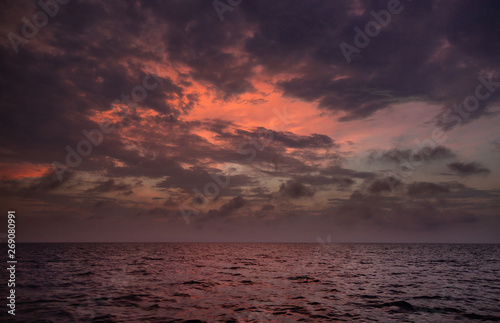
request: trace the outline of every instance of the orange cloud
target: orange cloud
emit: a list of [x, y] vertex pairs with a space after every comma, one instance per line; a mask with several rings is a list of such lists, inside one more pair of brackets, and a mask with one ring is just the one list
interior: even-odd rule
[[52, 168], [48, 165], [42, 164], [35, 164], [23, 163], [19, 164], [11, 163], [0, 163], [0, 179], [6, 180], [41, 177]]

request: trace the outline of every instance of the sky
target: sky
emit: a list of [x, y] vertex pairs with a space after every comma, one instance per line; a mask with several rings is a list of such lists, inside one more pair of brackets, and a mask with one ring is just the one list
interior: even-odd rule
[[16, 210], [16, 233], [18, 242], [183, 242], [188, 241], [283, 242], [500, 242], [500, 135], [499, 131], [500, 91], [500, 4], [495, 1], [408, 0], [372, 1], [289, 1], [279, 0], [153, 1], [5, 0], [0, 5], [0, 195], [2, 232], [7, 232], [7, 211]]

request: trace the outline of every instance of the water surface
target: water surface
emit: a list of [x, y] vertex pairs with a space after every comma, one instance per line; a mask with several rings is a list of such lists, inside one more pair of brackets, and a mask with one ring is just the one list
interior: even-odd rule
[[[18, 244], [17, 300], [16, 321], [64, 322], [181, 322], [192, 320], [207, 322], [297, 322], [324, 321], [395, 322], [500, 321], [500, 245], [404, 244], [267, 244], [245, 243], [175, 243], [147, 244], [132, 243], [128, 244]], [[6, 281], [6, 272], [2, 271], [2, 280]]]

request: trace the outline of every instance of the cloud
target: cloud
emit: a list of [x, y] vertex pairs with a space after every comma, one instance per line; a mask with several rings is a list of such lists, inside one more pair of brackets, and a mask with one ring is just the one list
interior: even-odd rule
[[120, 183], [117, 182], [113, 179], [109, 179], [109, 180], [99, 183], [95, 186], [86, 190], [85, 192], [88, 193], [98, 193], [117, 192], [121, 192], [126, 195], [129, 195], [133, 193], [132, 190], [132, 185], [128, 184]]
[[[491, 63], [498, 46], [492, 31], [498, 29], [500, 23], [493, 18], [500, 13], [500, 7], [492, 2], [481, 6], [465, 1], [442, 1], [438, 3], [431, 1], [403, 2], [403, 12], [392, 16], [391, 22], [348, 64], [339, 47], [340, 43], [345, 42], [352, 45], [355, 34], [354, 27], [362, 28], [374, 18], [369, 12], [385, 9], [380, 2], [358, 1], [358, 14], [353, 14], [352, 2], [342, 1], [331, 3], [320, 1], [311, 1], [306, 4], [286, 5], [279, 0], [272, 6], [262, 4], [259, 0], [251, 3], [243, 5], [245, 16], [259, 24], [259, 28], [246, 43], [246, 50], [270, 72], [288, 71], [296, 75], [279, 82], [278, 86], [288, 95], [309, 102], [318, 102], [319, 107], [339, 113], [339, 120], [346, 122], [369, 117], [378, 111], [399, 103], [407, 102], [411, 98], [448, 107], [464, 98], [463, 94], [473, 92], [477, 84], [478, 71], [491, 69], [499, 71], [499, 63]], [[482, 105], [467, 122], [488, 113], [487, 107], [499, 101], [495, 98]], [[459, 64], [467, 57], [474, 60], [475, 64]], [[462, 22], [464, 15], [472, 28]], [[410, 38], [415, 41], [407, 42]]]
[[377, 162], [388, 163], [401, 163], [401, 161], [408, 161], [411, 157], [417, 161], [423, 160], [428, 162], [433, 161], [456, 158], [456, 154], [450, 149], [446, 147], [442, 146], [437, 146], [435, 147], [425, 147], [417, 150], [394, 148], [384, 151], [374, 151], [370, 152], [367, 158], [369, 163]]
[[296, 199], [304, 197], [312, 197], [315, 193], [314, 187], [307, 186], [299, 182], [295, 181], [287, 181], [286, 183], [282, 183], [280, 187], [278, 192], [278, 196], [286, 197], [287, 198]]
[[0, 192], [6, 196], [19, 196], [32, 197], [49, 194], [68, 185], [70, 181], [74, 176], [74, 174], [67, 172], [62, 176], [62, 180], [61, 182], [53, 171], [49, 171], [40, 177], [27, 180], [0, 180]]
[[424, 232], [427, 236], [433, 232], [446, 229], [460, 225], [469, 225], [481, 220], [487, 222], [492, 220], [488, 216], [480, 215], [466, 207], [462, 209], [456, 209], [441, 201], [434, 202], [426, 199], [416, 199], [410, 200], [399, 197], [384, 197], [365, 194], [359, 191], [354, 191], [350, 198], [336, 202], [333, 207], [323, 212], [322, 221], [323, 225], [336, 226], [340, 226], [346, 228], [351, 226], [370, 227], [370, 232], [375, 228], [386, 229], [391, 228], [389, 232], [395, 232], [400, 229], [407, 234], [411, 232]]
[[427, 182], [415, 182], [408, 185], [408, 191], [407, 191], [409, 196], [432, 196], [440, 194], [449, 193], [451, 188], [447, 185], [445, 185]]
[[392, 186], [390, 185], [386, 179], [376, 179], [369, 181], [367, 188], [368, 193], [376, 194], [384, 192], [390, 192], [394, 189], [392, 188], [397, 188], [402, 185], [402, 183], [399, 179], [393, 178], [391, 181]]
[[296, 175], [298, 176], [293, 176], [293, 180], [300, 183], [312, 185], [313, 187], [322, 186], [329, 186], [334, 185], [340, 188], [345, 189], [351, 187], [355, 182], [355, 180], [347, 176], [336, 176], [328, 177], [330, 176], [310, 175]]
[[465, 176], [478, 175], [486, 175], [490, 173], [491, 171], [487, 168], [484, 167], [484, 166], [477, 162], [464, 163], [460, 162], [456, 162], [448, 164], [447, 163], [448, 168], [453, 171], [457, 173], [460, 176], [467, 177]]
[[354, 170], [343, 168], [339, 166], [328, 166], [319, 170], [321, 175], [334, 176], [346, 176], [354, 178], [360, 178], [362, 179], [371, 178], [375, 176], [373, 173], [369, 172], [362, 172]]
[[349, 187], [355, 183], [356, 182], [352, 179], [348, 177], [333, 177], [332, 179], [332, 183], [342, 188], [346, 188]]
[[48, 191], [56, 189], [60, 187], [74, 176], [72, 173], [66, 173], [62, 175], [62, 180], [61, 182], [52, 170], [38, 179], [36, 179], [34, 183], [30, 185], [27, 189], [29, 191]]
[[294, 134], [290, 132], [279, 132], [273, 131], [271, 137], [274, 140], [281, 143], [285, 146], [291, 148], [323, 148], [328, 147], [335, 148], [339, 148], [339, 145], [334, 142], [331, 138], [325, 135], [317, 134], [313, 134], [309, 136], [299, 136]]
[[233, 212], [244, 207], [248, 202], [244, 197], [240, 196], [235, 196], [228, 201], [224, 204], [217, 210], [211, 209], [206, 214], [202, 214], [199, 218], [198, 222], [205, 222], [211, 220], [222, 218], [225, 218], [233, 214]]
[[[356, 26], [362, 28], [373, 19], [371, 12], [386, 9], [386, 3], [364, 0], [244, 1], [221, 22], [210, 1], [141, 1], [125, 2], [113, 1], [75, 1], [60, 7], [60, 12], [15, 54], [5, 36], [0, 42], [1, 93], [0, 164], [18, 165], [20, 177], [7, 176], [0, 179], [0, 194], [6, 204], [20, 207], [24, 214], [37, 218], [29, 228], [44, 240], [55, 226], [38, 227], [38, 221], [52, 221], [56, 215], [64, 220], [112, 217], [121, 221], [115, 232], [127, 226], [137, 232], [138, 215], [163, 218], [186, 225], [177, 209], [198, 189], [201, 193], [216, 176], [229, 178], [229, 183], [208, 204], [193, 220], [219, 218], [224, 222], [253, 223], [260, 210], [277, 222], [261, 222], [264, 227], [271, 223], [305, 233], [303, 226], [288, 220], [319, 217], [312, 230], [324, 228], [326, 223], [356, 223], [382, 227], [402, 227], [406, 230], [442, 227], [480, 218], [485, 208], [493, 213], [498, 207], [498, 191], [486, 191], [480, 182], [474, 188], [434, 181], [426, 176], [424, 167], [413, 174], [415, 182], [407, 185], [393, 179], [393, 188], [372, 168], [363, 169], [359, 156], [368, 156], [368, 163], [397, 164], [418, 155], [426, 164], [446, 162], [456, 176], [486, 175], [495, 171], [480, 164], [455, 162], [460, 151], [441, 146], [430, 149], [389, 148], [394, 146], [384, 139], [376, 144], [381, 150], [367, 152], [359, 151], [379, 138], [370, 125], [397, 122], [414, 125], [414, 120], [396, 120], [395, 114], [381, 113], [396, 105], [403, 110], [409, 102], [435, 109], [433, 122], [446, 130], [451, 129], [444, 115], [476, 90], [479, 75], [492, 75], [496, 82], [500, 71], [498, 38], [500, 5], [494, 2], [450, 1], [403, 1], [403, 10], [348, 63], [338, 45], [342, 42], [353, 44]], [[113, 118], [115, 128], [72, 173], [65, 172], [61, 182], [53, 173], [29, 175], [25, 169], [49, 169], [52, 161], [65, 162], [67, 145], [75, 149], [83, 137], [82, 130], [98, 129], [98, 120]], [[5, 1], [0, 4], [4, 35], [11, 31], [20, 32], [21, 16], [31, 17], [38, 5], [31, 1]], [[130, 94], [150, 72], [160, 83], [121, 121], [114, 101]], [[287, 102], [298, 112], [284, 132], [268, 129], [258, 112]], [[494, 95], [481, 103], [461, 124], [494, 114], [500, 96]], [[165, 240], [160, 220], [147, 224]], [[461, 146], [452, 140], [453, 149], [470, 146], [480, 129]], [[239, 151], [240, 145], [257, 153], [252, 157]], [[282, 202], [289, 199], [305, 202], [300, 206]], [[173, 235], [188, 232], [171, 225]], [[86, 222], [92, 235], [96, 232], [94, 223]], [[255, 138], [261, 149], [247, 142], [249, 138]], [[131, 194], [137, 190], [139, 179], [142, 183], [141, 194]], [[212, 120], [210, 109], [221, 109]], [[407, 139], [414, 131], [392, 140]], [[384, 130], [381, 139], [395, 134]], [[327, 193], [335, 195], [328, 200], [322, 200]], [[248, 119], [245, 108], [255, 113]], [[331, 203], [331, 208], [323, 209], [324, 203]], [[491, 147], [499, 151], [498, 141]], [[486, 207], [478, 209], [478, 200]], [[211, 232], [217, 237], [223, 230]], [[337, 117], [343, 124], [330, 120]]]
[[241, 196], [235, 196], [229, 201], [223, 205], [221, 206], [220, 211], [225, 212], [230, 212], [237, 209], [242, 208], [247, 202], [247, 200]]
[[271, 204], [264, 204], [263, 206], [262, 204], [261, 211], [270, 211], [275, 209], [275, 206]]

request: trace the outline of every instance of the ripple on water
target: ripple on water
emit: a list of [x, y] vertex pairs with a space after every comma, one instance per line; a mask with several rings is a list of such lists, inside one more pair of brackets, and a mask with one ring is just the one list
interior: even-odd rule
[[382, 322], [417, 321], [500, 321], [500, 311], [498, 307], [498, 288], [500, 245], [410, 245], [344, 244], [334, 245], [330, 248], [318, 248], [317, 244], [179, 244], [75, 244], [53, 245], [19, 244], [19, 252], [27, 261], [22, 262], [23, 273], [16, 277], [19, 296], [19, 321], [30, 322], [42, 318], [47, 321], [68, 322], [90, 320], [94, 322], [202, 322], [206, 322], [343, 321], [363, 321], [376, 320]]

